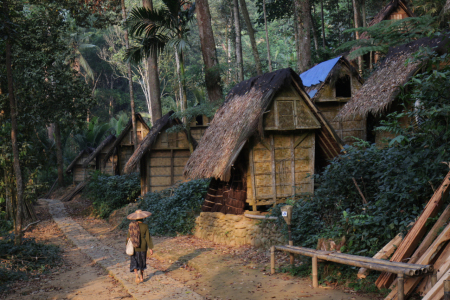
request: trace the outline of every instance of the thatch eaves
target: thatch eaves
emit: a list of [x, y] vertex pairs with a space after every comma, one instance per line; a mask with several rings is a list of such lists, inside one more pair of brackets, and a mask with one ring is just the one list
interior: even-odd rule
[[[105, 165], [111, 156], [115, 153], [116, 149], [131, 129], [132, 131], [132, 119], [130, 118], [127, 124], [120, 134], [114, 142], [114, 143], [104, 158], [101, 163]], [[136, 121], [140, 121], [150, 132], [150, 127], [146, 124], [144, 120], [140, 114], [135, 114], [136, 120]]]
[[[151, 129], [145, 138], [144, 138], [126, 164], [124, 168], [124, 173], [130, 173], [134, 171], [145, 154], [150, 151], [152, 146], [157, 139], [162, 130], [166, 127], [170, 127], [174, 125], [180, 125], [183, 123], [178, 118], [174, 118], [171, 116], [175, 113], [171, 111], [156, 121]], [[193, 144], [194, 148], [198, 145], [194, 138], [190, 137]], [[186, 130], [184, 130], [185, 135], [188, 139]]]
[[338, 73], [340, 68], [344, 66], [348, 68], [352, 75], [356, 77], [358, 81], [362, 84], [364, 83], [364, 79], [360, 76], [358, 72], [345, 57], [341, 56], [323, 62], [318, 64], [310, 69], [299, 75], [304, 85], [305, 90], [313, 101], [316, 101], [320, 96], [321, 92], [323, 88], [326, 84], [330, 83], [331, 79]]
[[79, 153], [67, 168], [65, 172], [69, 174], [77, 163], [80, 158], [85, 154], [91, 154], [96, 149], [89, 147], [88, 148], [81, 150]]
[[414, 54], [422, 47], [427, 46], [435, 49], [436, 52], [440, 54], [447, 52], [446, 47], [448, 43], [448, 39], [444, 38], [423, 38], [416, 41], [400, 46], [391, 48], [386, 57], [380, 64], [380, 65], [366, 81], [362, 87], [340, 111], [335, 119], [340, 121], [350, 119], [356, 116], [366, 116], [370, 113], [376, 115], [380, 114], [387, 109], [396, 98], [401, 91], [401, 87], [407, 83], [420, 69], [425, 61], [421, 60], [414, 60]]
[[193, 179], [213, 177], [225, 181], [229, 180], [231, 167], [249, 138], [255, 135], [263, 136], [263, 115], [271, 103], [277, 91], [284, 87], [291, 85], [304, 97], [305, 102], [312, 111], [323, 127], [319, 135], [324, 139], [336, 146], [330, 151], [338, 154], [342, 145], [339, 138], [309, 98], [305, 91], [300, 77], [291, 68], [279, 70], [246, 80], [235, 86], [228, 94], [224, 104], [220, 107], [199, 143], [198, 147], [192, 154], [184, 169], [184, 177]]
[[116, 137], [113, 135], [109, 135], [108, 137], [104, 139], [100, 145], [95, 149], [95, 151], [91, 153], [91, 155], [87, 158], [83, 164], [83, 167], [86, 168], [91, 161], [96, 158], [105, 147], [116, 140]]

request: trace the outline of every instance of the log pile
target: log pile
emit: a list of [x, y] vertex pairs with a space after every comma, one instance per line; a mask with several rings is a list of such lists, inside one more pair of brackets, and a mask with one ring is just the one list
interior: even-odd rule
[[[426, 224], [429, 219], [437, 216], [447, 199], [450, 189], [450, 171], [445, 177], [442, 183], [427, 204], [423, 211], [399, 245], [399, 237], [397, 237], [384, 247], [376, 256], [377, 259], [384, 255], [385, 260], [393, 251], [393, 254], [390, 260], [394, 262], [405, 262], [413, 264], [428, 265], [432, 265], [435, 271], [434, 276], [430, 274], [426, 276], [412, 278], [405, 278], [404, 283], [404, 293], [406, 297], [414, 292], [418, 292], [428, 300], [438, 300], [443, 298], [444, 294], [444, 280], [450, 280], [450, 205], [448, 205], [430, 230], [428, 232]], [[383, 272], [379, 277], [375, 283], [378, 288], [390, 288], [393, 290], [384, 300], [394, 300], [398, 299], [395, 279], [396, 275], [391, 273]], [[357, 276], [363, 278], [367, 272], [361, 269]], [[392, 246], [398, 244], [397, 248]]]

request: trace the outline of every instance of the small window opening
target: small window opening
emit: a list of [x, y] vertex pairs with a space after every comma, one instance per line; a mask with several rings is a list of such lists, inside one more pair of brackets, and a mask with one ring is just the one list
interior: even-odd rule
[[199, 126], [204, 125], [203, 122], [203, 117], [204, 116], [200, 115], [196, 117], [196, 125]]
[[335, 84], [336, 92], [336, 97], [340, 97], [349, 98], [351, 97], [351, 86], [350, 77], [349, 75], [345, 75], [345, 76], [338, 78]]

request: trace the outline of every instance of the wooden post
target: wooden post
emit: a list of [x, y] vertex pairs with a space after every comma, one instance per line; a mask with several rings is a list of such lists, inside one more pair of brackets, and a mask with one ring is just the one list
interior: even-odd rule
[[252, 209], [253, 211], [257, 211], [256, 200], [256, 183], [255, 176], [254, 163], [253, 146], [252, 144], [252, 148], [250, 151], [250, 169], [251, 173], [252, 191], [253, 200]]
[[[295, 139], [294, 135], [291, 135], [290, 143], [291, 161], [291, 172], [292, 196], [292, 200], [294, 200], [295, 196], [295, 159], [294, 140]], [[295, 101], [294, 102], [295, 104]]]
[[[293, 242], [291, 238], [291, 225], [288, 225], [289, 231], [289, 246], [293, 246]], [[294, 265], [294, 255], [293, 253], [289, 253], [290, 259], [290, 263], [293, 268]]]
[[313, 256], [312, 259], [312, 274], [313, 284], [313, 288], [318, 288], [318, 267], [317, 256]]
[[271, 246], [271, 274], [274, 274], [275, 272], [275, 246]]
[[443, 300], [450, 300], [450, 280], [445, 280], [444, 283], [444, 296]]
[[171, 150], [171, 176], [170, 174], [171, 178], [171, 185], [173, 186], [175, 182], [174, 181], [174, 152], [172, 148]]
[[273, 204], [275, 207], [276, 203], [277, 195], [276, 176], [276, 168], [275, 153], [274, 136], [270, 134], [271, 157], [272, 163], [272, 177], [273, 195]]
[[397, 280], [397, 286], [398, 296], [398, 300], [404, 300], [404, 274], [401, 273], [396, 275], [398, 276]]

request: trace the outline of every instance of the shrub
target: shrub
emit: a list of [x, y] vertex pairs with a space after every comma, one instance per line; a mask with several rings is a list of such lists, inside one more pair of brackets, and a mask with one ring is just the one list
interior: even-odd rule
[[[194, 180], [184, 183], [175, 188], [171, 188], [158, 192], [149, 193], [143, 196], [139, 203], [139, 208], [143, 210], [149, 211], [153, 214], [144, 221], [149, 225], [150, 235], [164, 235], [191, 234], [195, 224], [195, 217], [201, 212], [201, 206], [209, 184], [209, 180]], [[128, 222], [123, 225], [127, 226]]]
[[134, 201], [140, 195], [140, 182], [139, 175], [136, 173], [118, 176], [112, 176], [101, 173], [98, 171], [92, 173], [91, 179], [86, 188], [84, 193], [93, 203], [95, 213], [102, 218], [107, 218], [113, 210], [118, 209]]
[[7, 282], [19, 279], [24, 279], [29, 274], [37, 272], [42, 273], [61, 263], [60, 250], [57, 246], [38, 243], [33, 239], [23, 239], [21, 245], [14, 245], [14, 236], [11, 235], [0, 237], [0, 290], [4, 288]]

